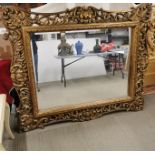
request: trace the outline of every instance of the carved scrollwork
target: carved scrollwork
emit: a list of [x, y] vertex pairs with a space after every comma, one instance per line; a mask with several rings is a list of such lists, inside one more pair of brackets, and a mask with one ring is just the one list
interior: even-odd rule
[[155, 20], [150, 20], [149, 24], [149, 28], [147, 34], [147, 44], [148, 50], [149, 58], [155, 58]]
[[41, 14], [32, 13], [31, 16], [31, 21], [33, 24], [40, 25], [47, 25], [74, 24], [80, 24], [99, 23], [115, 22], [134, 21], [138, 21], [142, 20], [144, 22], [150, 16], [150, 12], [146, 10], [152, 9], [151, 8], [151, 5], [142, 5], [138, 7], [136, 8], [138, 9], [133, 9], [130, 11], [118, 12], [114, 12], [106, 11], [102, 9], [98, 9], [94, 7], [91, 6], [87, 7], [77, 7], [70, 10], [68, 9], [65, 11], [57, 13], [45, 15]]
[[[8, 31], [6, 38], [9, 39], [12, 44], [13, 50], [13, 56], [11, 70], [11, 76], [14, 85], [17, 90], [20, 97], [21, 104], [17, 110], [19, 115], [20, 129], [22, 131], [27, 131], [53, 123], [63, 121], [86, 121], [100, 117], [107, 113], [124, 110], [128, 111], [132, 110], [137, 111], [143, 109], [143, 74], [147, 66], [148, 60], [148, 56], [146, 44], [146, 36], [148, 29], [148, 22], [150, 18], [151, 12], [151, 4], [142, 4], [135, 8], [131, 9], [130, 11], [118, 12], [114, 12], [106, 11], [89, 6], [90, 7], [76, 7], [72, 9], [68, 9], [64, 11], [56, 13], [46, 14], [27, 12], [23, 11], [18, 8], [4, 8], [3, 15], [4, 24]], [[28, 69], [24, 53], [24, 45], [22, 33], [22, 27], [27, 26], [41, 26], [64, 25], [74, 24], [76, 25], [80, 24], [103, 23], [112, 23], [135, 22], [139, 22], [139, 37], [137, 53], [136, 80], [135, 88], [134, 97], [131, 101], [121, 103], [119, 102], [108, 104], [104, 104], [82, 108], [70, 110], [66, 112], [57, 114], [49, 114], [46, 116], [34, 117], [34, 108], [32, 103], [32, 99], [30, 94], [30, 90], [28, 73]]]

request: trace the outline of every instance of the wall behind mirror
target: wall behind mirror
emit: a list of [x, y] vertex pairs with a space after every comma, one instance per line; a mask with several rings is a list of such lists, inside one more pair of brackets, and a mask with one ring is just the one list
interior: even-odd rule
[[[37, 96], [38, 104], [38, 110], [44, 110], [50, 108], [56, 108], [68, 105], [73, 105], [81, 103], [95, 102], [97, 100], [119, 98], [128, 96], [128, 56], [130, 52], [130, 46], [131, 32], [130, 28], [106, 28], [102, 29], [81, 30], [60, 32], [48, 32], [30, 33], [31, 41], [31, 49], [33, 61], [33, 65]], [[69, 46], [71, 51], [69, 53], [62, 51], [58, 48], [62, 45], [62, 38], [65, 38], [65, 42], [63, 43]]]
[[49, 13], [62, 11], [68, 8], [70, 9], [77, 6], [92, 6], [98, 8], [103, 8], [105, 10], [117, 11], [124, 10], [130, 10], [130, 8], [134, 6], [134, 3], [48, 3], [44, 5], [36, 8], [31, 9], [32, 12], [48, 13]]

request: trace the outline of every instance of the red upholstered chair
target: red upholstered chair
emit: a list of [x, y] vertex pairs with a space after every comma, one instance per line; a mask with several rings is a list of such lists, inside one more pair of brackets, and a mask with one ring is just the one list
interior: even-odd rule
[[7, 96], [7, 103], [12, 104], [13, 100], [13, 98], [9, 95], [9, 91], [10, 91], [13, 85], [12, 83], [11, 76], [10, 72], [11, 60], [0, 60], [0, 94], [6, 94]]

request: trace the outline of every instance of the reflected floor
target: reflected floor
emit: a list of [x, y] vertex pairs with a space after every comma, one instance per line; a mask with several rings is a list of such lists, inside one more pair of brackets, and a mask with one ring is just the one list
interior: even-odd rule
[[40, 110], [61, 106], [66, 105], [81, 103], [99, 100], [104, 99], [116, 98], [123, 97], [127, 96], [127, 75], [123, 80], [120, 74], [116, 74], [115, 76], [111, 75], [98, 76], [85, 78], [81, 78], [77, 79], [67, 80], [67, 84], [66, 88], [60, 81], [39, 84], [40, 92], [38, 92], [38, 106]]

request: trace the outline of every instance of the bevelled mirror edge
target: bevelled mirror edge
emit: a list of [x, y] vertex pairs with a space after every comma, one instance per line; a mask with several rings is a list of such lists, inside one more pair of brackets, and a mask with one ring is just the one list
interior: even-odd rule
[[[93, 119], [100, 117], [105, 114], [110, 112], [126, 110], [129, 111], [135, 111], [142, 110], [144, 101], [142, 93], [143, 93], [143, 74], [147, 66], [147, 60], [146, 35], [148, 24], [151, 12], [151, 4], [142, 4], [137, 7], [138, 8], [134, 8], [130, 11], [124, 12], [108, 12], [101, 9], [97, 9], [93, 7], [78, 7], [59, 13], [51, 14], [46, 15], [37, 13], [25, 12], [17, 8], [4, 8], [3, 15], [4, 22], [5, 26], [9, 32], [7, 36], [10, 41], [11, 41], [13, 49], [13, 59], [11, 69], [11, 75], [14, 85], [17, 90], [21, 100], [21, 103], [18, 109], [17, 109], [19, 117], [19, 129], [22, 131], [28, 131], [40, 127], [42, 127], [50, 123], [58, 122], [63, 121], [85, 121]], [[33, 111], [33, 107], [31, 98], [29, 90], [29, 86], [28, 69], [27, 64], [25, 60], [24, 49], [24, 42], [22, 38], [22, 28], [26, 26], [30, 26], [33, 24], [40, 26], [47, 26], [51, 27], [52, 25], [73, 24], [77, 25], [81, 24], [102, 23], [109, 23], [132, 22], [138, 22], [139, 29], [138, 27], [137, 33], [138, 39], [136, 40], [137, 46], [134, 50], [137, 54], [136, 59], [136, 65], [134, 71], [134, 67], [130, 66], [130, 70], [136, 73], [135, 77], [135, 85], [132, 81], [133, 86], [135, 89], [134, 93], [132, 93], [133, 98], [132, 101], [126, 102], [122, 99], [122, 103], [107, 104], [100, 106], [93, 107], [75, 110], [74, 109], [69, 112], [62, 113], [53, 115], [48, 113], [49, 115], [45, 116], [35, 117]], [[55, 16], [58, 18], [50, 18], [50, 16]], [[31, 16], [33, 13], [33, 19]], [[101, 16], [105, 14], [107, 16]], [[74, 11], [74, 16], [72, 15]]]

